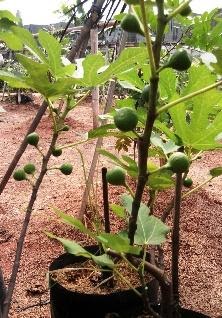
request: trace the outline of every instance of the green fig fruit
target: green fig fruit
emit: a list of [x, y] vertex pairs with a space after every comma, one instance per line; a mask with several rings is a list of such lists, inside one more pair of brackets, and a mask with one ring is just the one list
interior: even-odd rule
[[26, 175], [24, 170], [22, 169], [18, 169], [14, 172], [13, 177], [16, 181], [21, 181], [26, 180]]
[[189, 5], [185, 7], [180, 13], [181, 16], [185, 17], [191, 14], [192, 10], [190, 6]]
[[[141, 99], [143, 106], [144, 104], [149, 102], [150, 90], [150, 85], [146, 85], [143, 90], [141, 94]], [[160, 95], [159, 92], [157, 92], [157, 98], [158, 100]]]
[[37, 145], [39, 141], [39, 136], [36, 132], [32, 132], [34, 133], [30, 133], [27, 137], [26, 136], [28, 144], [35, 146], [37, 146]]
[[66, 164], [61, 165], [61, 167], [59, 168], [61, 172], [65, 175], [70, 175], [72, 172], [73, 168], [72, 164], [68, 163], [64, 163]]
[[144, 33], [142, 29], [141, 28], [140, 23], [136, 16], [132, 14], [126, 14], [122, 20], [120, 25], [123, 30], [127, 32], [136, 33], [140, 34], [140, 35], [144, 36]]
[[190, 162], [186, 154], [185, 154], [181, 152], [175, 152], [169, 157], [167, 165], [174, 173], [182, 173], [188, 171], [190, 164]]
[[167, 67], [172, 68], [178, 71], [184, 71], [189, 69], [192, 63], [192, 58], [190, 54], [185, 50], [182, 49], [177, 51], [171, 56], [169, 60], [165, 65], [164, 67]]
[[36, 170], [36, 168], [34, 164], [30, 163], [26, 164], [23, 168], [25, 172], [25, 173], [30, 174], [34, 174], [34, 173]]
[[62, 153], [62, 149], [58, 148], [53, 148], [52, 151], [52, 155], [56, 157], [59, 157]]
[[114, 122], [117, 128], [121, 131], [126, 132], [134, 130], [136, 128], [138, 121], [138, 117], [136, 111], [131, 108], [127, 107], [122, 107], [124, 108], [119, 109], [114, 116]]
[[106, 178], [107, 182], [112, 185], [120, 185], [125, 186], [126, 183], [125, 182], [126, 175], [125, 171], [121, 168], [117, 166], [112, 169], [107, 171]]
[[193, 184], [193, 180], [191, 178], [187, 178], [183, 181], [183, 185], [186, 187], [190, 188]]

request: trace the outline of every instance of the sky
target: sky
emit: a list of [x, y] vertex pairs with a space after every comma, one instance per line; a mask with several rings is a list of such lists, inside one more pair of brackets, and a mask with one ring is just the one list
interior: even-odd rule
[[[0, 10], [4, 10], [7, 9], [11, 11], [15, 14], [18, 9], [21, 13], [21, 15], [23, 20], [23, 24], [48, 24], [58, 22], [62, 19], [57, 15], [53, 13], [56, 10], [62, 5], [60, 4], [65, 2], [72, 3], [76, 2], [73, 0], [34, 0], [0, 0]], [[204, 0], [192, 0], [191, 6], [194, 12], [200, 13], [205, 11], [209, 11], [213, 8], [218, 7], [222, 7], [222, 0], [210, 0], [212, 1]]]

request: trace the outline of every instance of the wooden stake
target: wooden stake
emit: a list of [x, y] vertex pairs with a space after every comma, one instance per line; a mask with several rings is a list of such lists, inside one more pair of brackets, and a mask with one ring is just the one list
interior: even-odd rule
[[[92, 91], [92, 103], [93, 121], [93, 128], [97, 128], [99, 125], [98, 119], [99, 111], [99, 86], [96, 86]], [[98, 29], [91, 29], [90, 34], [91, 47], [91, 51], [93, 54], [97, 54], [98, 52]]]

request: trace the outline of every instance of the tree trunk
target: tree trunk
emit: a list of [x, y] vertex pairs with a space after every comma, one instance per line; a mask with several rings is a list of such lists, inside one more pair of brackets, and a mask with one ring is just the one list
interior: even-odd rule
[[89, 16], [85, 21], [83, 27], [79, 36], [75, 43], [73, 45], [68, 55], [68, 59], [72, 62], [73, 62], [75, 58], [79, 58], [83, 56], [84, 53], [88, 43], [90, 36], [90, 31], [97, 23], [100, 20], [101, 16], [101, 10], [106, 0], [96, 0], [96, 1], [92, 6], [89, 12]]

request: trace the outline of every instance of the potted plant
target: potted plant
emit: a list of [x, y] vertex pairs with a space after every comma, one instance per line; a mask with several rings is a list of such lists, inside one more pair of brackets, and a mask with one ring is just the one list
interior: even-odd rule
[[[108, 219], [107, 182], [115, 186], [125, 187], [127, 193], [122, 196], [120, 205], [112, 205], [113, 211], [122, 217], [126, 226], [118, 233], [110, 233], [108, 220], [104, 230], [91, 231], [81, 221], [58, 210], [57, 214], [64, 222], [79, 230], [96, 242], [96, 246], [85, 247], [76, 242], [47, 233], [52, 238], [61, 242], [68, 253], [54, 261], [50, 267], [50, 282], [52, 301], [52, 314], [53, 318], [94, 315], [109, 316], [135, 317], [139, 315], [168, 318], [177, 317], [205, 317], [180, 307], [179, 286], [180, 205], [183, 198], [198, 189], [201, 185], [186, 192], [182, 192], [182, 184], [187, 187], [192, 186], [192, 181], [187, 176], [193, 161], [197, 159], [203, 151], [220, 148], [219, 137], [221, 130], [221, 111], [214, 107], [220, 96], [220, 92], [214, 88], [221, 85], [222, 81], [217, 81], [217, 74], [221, 73], [219, 52], [215, 52], [219, 62], [212, 65], [213, 71], [196, 61], [192, 67], [192, 59], [187, 50], [176, 47], [171, 55], [162, 49], [162, 42], [169, 22], [179, 17], [181, 23], [187, 24], [186, 18], [190, 13], [189, 1], [184, 1], [180, 4], [176, 1], [162, 1], [127, 0], [126, 4], [133, 5], [132, 12], [120, 17], [123, 30], [137, 33], [145, 36], [145, 46], [124, 50], [118, 59], [107, 67], [101, 55], [89, 55], [83, 62], [83, 78], [76, 76], [74, 65], [64, 65], [61, 58], [61, 44], [53, 37], [46, 32], [40, 32], [37, 43], [28, 31], [15, 25], [16, 19], [7, 13], [7, 23], [3, 23], [2, 27], [9, 29], [10, 36], [8, 42], [17, 39], [11, 45], [13, 49], [21, 50], [25, 44], [29, 55], [17, 54], [17, 58], [27, 72], [22, 75], [0, 71], [0, 77], [11, 85], [20, 88], [30, 88], [41, 93], [45, 99], [39, 114], [40, 118], [48, 106], [52, 121], [53, 133], [47, 151], [43, 152], [39, 144], [41, 140], [35, 130], [36, 122], [31, 126], [22, 146], [31, 145], [38, 151], [42, 159], [39, 173], [36, 177], [36, 168], [31, 162], [14, 172], [14, 179], [18, 181], [29, 181], [32, 187], [32, 192], [18, 245], [11, 279], [6, 295], [6, 308], [3, 312], [3, 318], [8, 317], [9, 306], [15, 284], [24, 241], [34, 203], [42, 181], [49, 169], [58, 169], [65, 175], [72, 174], [72, 166], [69, 162], [58, 166], [49, 166], [49, 159], [53, 156], [58, 157], [67, 146], [58, 146], [57, 142], [60, 134], [68, 129], [65, 123], [66, 115], [87, 96], [84, 89], [103, 84], [112, 78], [116, 78], [123, 87], [137, 91], [132, 97], [118, 101], [117, 106], [108, 116], [111, 122], [89, 132], [88, 139], [111, 136], [117, 138], [116, 145], [117, 149], [126, 149], [133, 142], [138, 153], [133, 158], [127, 155], [119, 157], [101, 148], [100, 152], [119, 166], [108, 171], [104, 180], [104, 208]], [[74, 292], [78, 302], [73, 302], [73, 309], [68, 308], [72, 302], [67, 293], [68, 289], [59, 284], [56, 276], [59, 272], [70, 273], [71, 269], [63, 267], [75, 264], [73, 271], [79, 274], [84, 270], [97, 273], [96, 285], [105, 286], [110, 290], [104, 297], [93, 293], [86, 295], [78, 290]], [[157, 192], [175, 186], [175, 197], [161, 217], [156, 216], [155, 203]], [[171, 273], [166, 273], [162, 266], [162, 245], [166, 240], [171, 228], [172, 252]], [[114, 291], [116, 276], [128, 286], [124, 292]], [[217, 167], [211, 170], [207, 182], [222, 174], [222, 167]], [[96, 305], [99, 296], [105, 308], [100, 315], [97, 307], [89, 298], [96, 298]], [[136, 180], [136, 186], [131, 188], [127, 182], [126, 173]], [[164, 223], [174, 206], [172, 225], [168, 226]], [[61, 96], [65, 101], [64, 108], [59, 109], [55, 103]], [[64, 295], [54, 300], [52, 295], [58, 287]], [[80, 313], [75, 313], [79, 301], [79, 294], [85, 298], [80, 307]], [[155, 41], [151, 37], [149, 27], [155, 28]], [[150, 160], [154, 155], [162, 164], [157, 164]], [[148, 203], [144, 204], [143, 197], [149, 193]], [[133, 285], [130, 279], [135, 276], [139, 278]], [[126, 267], [130, 270], [131, 275], [121, 270]], [[194, 44], [192, 37], [188, 39], [190, 45]], [[78, 93], [86, 95], [78, 98]]]
[[[51, 233], [47, 233], [48, 236], [61, 242], [69, 254], [60, 257], [50, 266], [51, 276], [50, 290], [52, 303], [52, 314], [53, 318], [68, 317], [86, 317], [92, 313], [98, 317], [104, 317], [112, 314], [122, 317], [136, 317], [142, 315], [146, 317], [208, 317], [203, 314], [181, 308], [180, 303], [179, 280], [180, 213], [182, 199], [199, 188], [199, 186], [183, 194], [182, 185], [188, 188], [192, 186], [192, 181], [188, 174], [193, 161], [197, 159], [203, 151], [221, 147], [215, 139], [221, 128], [219, 123], [215, 131], [213, 140], [209, 141], [209, 136], [203, 137], [203, 129], [210, 129], [208, 121], [205, 125], [200, 117], [201, 111], [196, 109], [200, 102], [199, 97], [221, 84], [221, 82], [212, 83], [204, 86], [199, 82], [194, 91], [191, 83], [197, 70], [210, 74], [207, 68], [197, 64], [192, 68], [192, 56], [184, 49], [177, 49], [170, 56], [162, 57], [162, 43], [167, 24], [178, 16], [184, 20], [191, 12], [190, 1], [184, 1], [180, 4], [160, 1], [149, 3], [142, 1], [127, 1], [128, 4], [133, 5], [132, 12], [121, 17], [121, 27], [128, 32], [134, 32], [144, 36], [149, 59], [149, 63], [145, 66], [141, 64], [134, 68], [134, 73], [122, 73], [116, 75], [124, 87], [130, 88], [140, 92], [136, 97], [136, 101], [131, 99], [120, 101], [114, 113], [109, 114], [113, 119], [113, 123], [100, 127], [96, 130], [89, 132], [89, 136], [117, 136], [117, 147], [121, 148], [126, 140], [135, 141], [137, 148], [137, 154], [134, 159], [128, 156], [119, 157], [104, 150], [99, 151], [118, 165], [107, 173], [106, 181], [112, 185], [125, 187], [128, 193], [122, 196], [120, 205], [114, 206], [113, 210], [118, 214], [125, 215], [127, 228], [117, 233], [111, 233], [104, 231], [94, 233], [85, 227], [81, 221], [60, 211], [56, 212], [61, 220], [86, 234], [97, 242], [97, 254], [73, 241], [59, 237]], [[131, 316], [123, 305], [124, 310], [115, 308], [116, 300], [113, 285], [107, 287], [109, 296], [114, 299], [113, 303], [114, 313], [107, 304], [105, 312], [93, 311], [94, 307], [89, 299], [98, 296], [96, 304], [100, 296], [95, 291], [89, 295], [78, 291], [78, 282], [75, 291], [71, 292], [79, 300], [75, 302], [70, 295], [66, 308], [67, 289], [61, 286], [57, 275], [65, 265], [69, 267], [65, 271], [72, 271], [76, 272], [75, 267], [81, 272], [80, 262], [85, 265], [85, 259], [89, 259], [97, 264], [101, 273], [101, 285], [105, 285], [115, 273], [134, 291], [135, 295], [133, 302], [134, 314], [130, 306], [133, 300], [129, 297], [129, 305]], [[171, 273], [167, 274], [158, 261], [156, 253], [161, 257], [162, 253], [161, 244], [165, 241], [171, 229], [164, 223], [173, 207], [174, 209], [171, 231], [172, 241]], [[172, 186], [173, 183], [175, 188], [174, 199], [164, 213], [161, 220], [154, 215], [155, 211], [154, 205], [157, 192]], [[136, 289], [125, 276], [119, 273], [119, 263], [125, 262], [138, 276], [140, 288]], [[149, 298], [149, 292], [153, 285], [148, 283], [145, 273], [149, 273], [155, 280], [157, 291], [153, 304]], [[160, 98], [166, 84], [166, 80], [174, 82], [175, 92], [168, 92], [168, 101]], [[156, 153], [164, 164], [159, 166], [150, 161], [152, 150]], [[149, 17], [156, 26], [156, 35], [153, 43], [149, 29]], [[126, 170], [128, 175], [136, 179], [136, 187], [132, 190], [126, 182]], [[221, 175], [221, 167], [216, 167], [210, 171], [210, 180]], [[144, 80], [140, 75], [148, 67], [149, 80]], [[147, 205], [143, 203], [144, 192], [149, 191], [149, 200]], [[140, 70], [140, 74], [135, 85], [135, 69]], [[214, 102], [212, 103], [203, 117], [208, 117]], [[218, 119], [218, 113], [213, 113], [212, 122]], [[109, 274], [104, 279], [103, 272], [108, 270]], [[104, 296], [101, 296], [101, 306], [105, 303]], [[82, 303], [79, 299], [80, 294], [85, 299]], [[202, 126], [202, 132], [198, 132], [198, 125]], [[107, 210], [108, 202], [104, 200], [104, 206]], [[77, 308], [77, 302], [81, 303], [79, 312]], [[64, 295], [56, 296], [58, 290]], [[141, 300], [138, 305], [136, 298]], [[155, 16], [154, 5], [157, 11]], [[64, 302], [60, 301], [63, 296]], [[176, 85], [176, 74], [178, 81]], [[75, 255], [74, 259], [70, 254]]]

